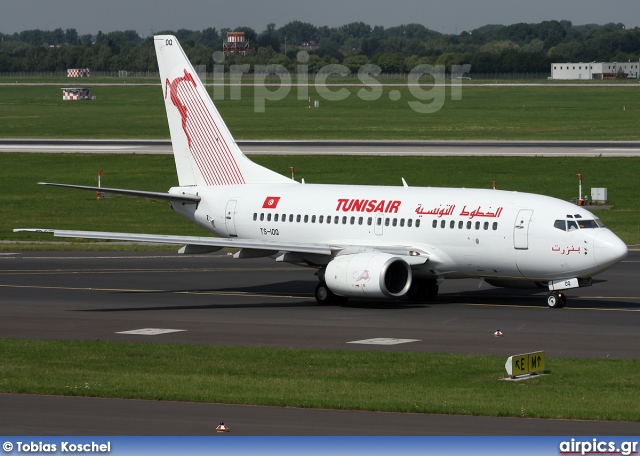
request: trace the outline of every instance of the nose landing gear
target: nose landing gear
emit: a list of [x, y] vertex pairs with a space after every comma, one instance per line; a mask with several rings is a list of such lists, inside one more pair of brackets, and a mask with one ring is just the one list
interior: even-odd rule
[[553, 291], [548, 294], [547, 303], [550, 308], [560, 308], [565, 306], [566, 302], [566, 296], [562, 293], [557, 291]]

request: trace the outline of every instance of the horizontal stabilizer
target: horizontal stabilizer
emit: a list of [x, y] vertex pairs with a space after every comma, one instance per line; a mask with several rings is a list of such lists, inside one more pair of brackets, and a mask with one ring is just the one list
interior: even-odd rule
[[121, 194], [128, 196], [148, 198], [180, 202], [189, 203], [197, 203], [201, 200], [200, 196], [188, 194], [177, 194], [145, 191], [122, 189], [99, 187], [85, 186], [53, 183], [39, 182], [40, 185], [45, 185], [70, 188], [107, 193]]

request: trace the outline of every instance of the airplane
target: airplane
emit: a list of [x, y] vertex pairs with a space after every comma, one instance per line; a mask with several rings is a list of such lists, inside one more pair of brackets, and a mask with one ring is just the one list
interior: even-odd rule
[[565, 290], [591, 285], [591, 278], [621, 261], [628, 253], [626, 245], [594, 215], [582, 207], [548, 196], [491, 189], [409, 187], [403, 178], [401, 186], [329, 185], [298, 182], [252, 162], [240, 150], [175, 36], [161, 35], [154, 39], [179, 185], [169, 189], [167, 193], [52, 183], [40, 184], [167, 200], [176, 213], [217, 236], [180, 236], [30, 228], [13, 230], [43, 232], [62, 237], [148, 242], [184, 245], [178, 252], [186, 254], [205, 254], [227, 247], [238, 248], [233, 258], [271, 257], [278, 261], [316, 268], [319, 281], [315, 289], [315, 299], [322, 305], [342, 303], [349, 298], [430, 300], [435, 298], [443, 281], [447, 279], [475, 278], [497, 287], [530, 288], [542, 287], [548, 290], [547, 305], [552, 308], [564, 307], [566, 301]]

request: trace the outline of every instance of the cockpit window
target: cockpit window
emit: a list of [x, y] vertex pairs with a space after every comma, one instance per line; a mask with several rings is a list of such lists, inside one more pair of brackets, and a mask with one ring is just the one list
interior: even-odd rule
[[577, 223], [581, 229], [598, 228], [599, 226], [596, 220], [579, 220]]
[[604, 226], [600, 219], [596, 219], [590, 220], [580, 218], [579, 220], [555, 220], [554, 225], [555, 228], [565, 231], [572, 231], [578, 229], [588, 229], [603, 228]]
[[554, 223], [554, 227], [561, 230], [566, 231], [566, 224], [565, 220], [556, 220]]

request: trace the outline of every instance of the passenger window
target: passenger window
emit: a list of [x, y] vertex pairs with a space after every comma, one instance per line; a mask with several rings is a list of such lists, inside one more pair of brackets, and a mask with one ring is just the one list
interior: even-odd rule
[[498, 222], [493, 222], [493, 224], [492, 228], [494, 231], [497, 230], [498, 226]]
[[355, 221], [355, 217], [353, 215], [350, 219], [350, 224], [353, 225], [354, 225]]
[[437, 228], [437, 220], [433, 220], [432, 225], [433, 228]]
[[407, 226], [410, 227], [412, 226], [412, 219], [408, 219], [407, 222]]
[[358, 220], [358, 224], [361, 225], [363, 224], [363, 219], [364, 221], [363, 217], [359, 217]]
[[294, 218], [294, 216], [295, 215], [291, 214], [289, 216], [289, 222], [293, 222]]
[[270, 213], [268, 214], [267, 215], [267, 221], [271, 222], [269, 221], [271, 221], [271, 213]]
[[331, 216], [327, 216], [326, 223], [329, 224], [331, 223]]
[[444, 220], [442, 220], [440, 226], [442, 227], [440, 228], [445, 228], [446, 226], [446, 221]]
[[275, 214], [274, 217], [274, 222], [277, 222], [278, 220], [279, 215], [277, 214]]
[[475, 224], [475, 229], [477, 230], [481, 229], [480, 228], [481, 223], [478, 220]]
[[257, 221], [257, 213], [254, 213], [253, 216], [253, 221]]
[[415, 226], [416, 228], [420, 227], [420, 219], [417, 219], [415, 223]]
[[467, 221], [466, 229], [467, 227], [467, 229], [471, 229], [472, 225], [472, 222], [471, 221]]
[[310, 216], [306, 215], [304, 217], [304, 223], [308, 223], [309, 217]]
[[299, 224], [301, 220], [301, 216], [299, 213], [296, 218], [296, 220]]
[[458, 224], [458, 229], [463, 229], [464, 225], [464, 222], [463, 221], [459, 221]]
[[372, 224], [372, 217], [368, 217], [367, 222], [367, 223], [370, 227]]
[[323, 223], [324, 219], [324, 216], [320, 215], [322, 216], [319, 216], [318, 224], [319, 223]]
[[385, 226], [389, 226], [390, 222], [390, 220], [391, 219], [387, 218], [385, 220]]
[[377, 217], [376, 224], [377, 226], [381, 226], [382, 224], [382, 217], [378, 218]]
[[347, 224], [347, 217], [345, 216], [343, 216], [342, 220], [342, 224]]
[[397, 226], [397, 220], [395, 217], [392, 222], [392, 226], [395, 226], [393, 227]]
[[334, 219], [334, 224], [339, 224], [339, 216], [335, 216]]
[[455, 227], [455, 222], [453, 219], [450, 223], [450, 229], [454, 229]]
[[404, 227], [405, 223], [405, 219], [403, 218], [401, 218], [400, 221], [400, 227]]
[[561, 230], [566, 231], [566, 221], [564, 220], [556, 220], [554, 223], [554, 227]]
[[311, 219], [311, 223], [315, 223], [316, 221], [316, 216], [314, 215], [312, 215]]
[[488, 230], [489, 228], [489, 222], [484, 222], [483, 228], [484, 230]]
[[281, 216], [281, 220], [282, 222], [286, 222], [286, 214], [282, 214]]
[[260, 221], [264, 221], [264, 213], [261, 213], [260, 216]]

